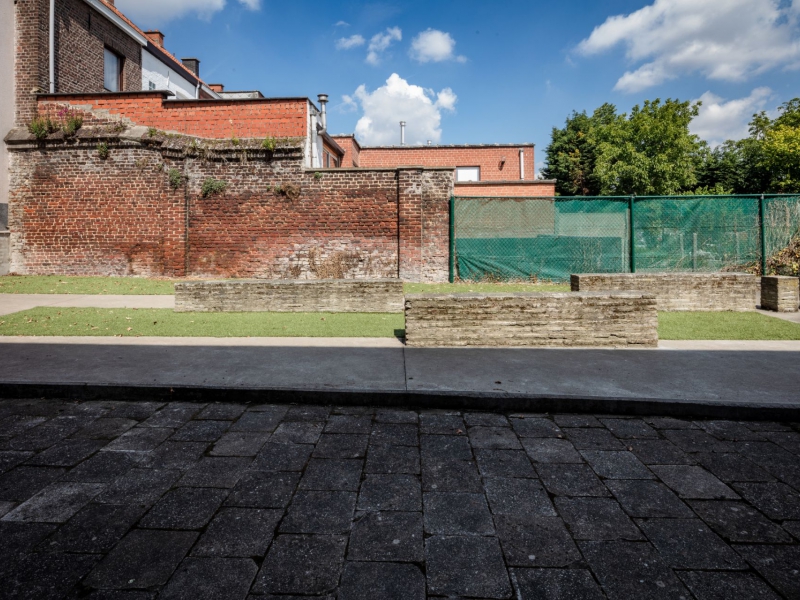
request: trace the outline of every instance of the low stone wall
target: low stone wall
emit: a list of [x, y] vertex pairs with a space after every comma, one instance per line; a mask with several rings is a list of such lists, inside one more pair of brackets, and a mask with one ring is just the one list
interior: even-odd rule
[[9, 273], [10, 257], [10, 231], [0, 231], [0, 275], [5, 275]]
[[759, 303], [760, 289], [759, 276], [741, 273], [610, 273], [608, 274], [571, 274], [571, 288], [573, 292], [596, 291], [635, 291], [656, 295], [659, 311], [754, 311]]
[[761, 309], [779, 312], [798, 312], [800, 304], [800, 281], [797, 277], [781, 276], [766, 276], [761, 278]]
[[635, 293], [581, 293], [412, 294], [405, 297], [406, 345], [418, 347], [491, 346], [518, 347], [575, 347], [582, 346], [605, 347], [656, 347], [658, 340], [658, 321], [655, 296], [649, 294]]
[[235, 280], [175, 282], [175, 312], [302, 312], [397, 313], [403, 312], [403, 283], [396, 279], [362, 280]]

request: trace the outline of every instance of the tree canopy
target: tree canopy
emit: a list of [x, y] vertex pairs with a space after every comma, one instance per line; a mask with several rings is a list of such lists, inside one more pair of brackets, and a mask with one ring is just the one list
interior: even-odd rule
[[800, 193], [800, 97], [781, 105], [775, 119], [763, 111], [754, 115], [750, 124], [749, 137], [712, 148], [690, 132], [691, 121], [698, 115], [700, 104], [669, 99], [648, 101], [634, 107], [629, 114], [618, 114], [615, 105], [605, 103], [591, 114], [574, 112], [568, 117], [563, 128], [553, 128], [551, 141], [546, 150], [547, 165], [542, 173], [545, 178], [557, 180], [556, 190], [559, 195], [634, 195]]

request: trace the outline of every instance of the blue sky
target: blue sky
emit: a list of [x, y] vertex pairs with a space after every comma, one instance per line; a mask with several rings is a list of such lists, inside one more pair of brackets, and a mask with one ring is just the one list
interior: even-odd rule
[[407, 119], [409, 141], [451, 143], [537, 143], [539, 163], [553, 126], [561, 126], [571, 110], [592, 110], [604, 102], [612, 102], [622, 110], [652, 98], [704, 99], [705, 108], [693, 129], [711, 143], [745, 135], [747, 121], [755, 110], [771, 110], [800, 93], [800, 0], [588, 0], [476, 2], [470, 0], [384, 3], [247, 0], [117, 0], [117, 5], [144, 28], [159, 28], [166, 34], [166, 47], [177, 55], [201, 58], [201, 76], [209, 83], [223, 82], [227, 89], [258, 89], [268, 96], [310, 96], [323, 92], [330, 94], [329, 131], [359, 133], [366, 143], [397, 143], [399, 119]]

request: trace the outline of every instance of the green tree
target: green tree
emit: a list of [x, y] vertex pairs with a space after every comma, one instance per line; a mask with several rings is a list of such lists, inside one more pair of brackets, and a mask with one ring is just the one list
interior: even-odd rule
[[597, 156], [594, 173], [599, 182], [601, 195], [669, 195], [695, 189], [698, 179], [698, 165], [705, 145], [697, 137], [689, 132], [689, 123], [698, 113], [700, 104], [669, 99], [662, 103], [660, 99], [652, 101], [645, 101], [642, 107], [635, 105], [629, 116], [624, 114], [607, 124], [594, 130], [591, 141], [596, 144]]
[[770, 180], [769, 191], [781, 193], [793, 193], [800, 192], [800, 98], [796, 98], [783, 104], [779, 109], [780, 115], [766, 128], [761, 145], [761, 166], [768, 172]]
[[546, 179], [556, 179], [556, 193], [560, 195], [575, 196], [585, 196], [600, 195], [600, 185], [595, 173], [595, 167], [597, 150], [592, 134], [596, 128], [612, 123], [617, 117], [615, 105], [606, 103], [594, 111], [591, 117], [585, 112], [574, 112], [567, 119], [564, 129], [553, 128], [551, 141], [546, 150], [546, 166], [542, 173]]

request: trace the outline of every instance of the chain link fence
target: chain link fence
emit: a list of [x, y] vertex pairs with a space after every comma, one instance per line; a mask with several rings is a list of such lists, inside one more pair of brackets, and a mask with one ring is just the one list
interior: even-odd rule
[[571, 273], [636, 272], [746, 271], [760, 273], [766, 264], [767, 273], [793, 270], [774, 257], [782, 256], [795, 245], [800, 247], [800, 196], [744, 196], [489, 198], [452, 198], [451, 279], [476, 280], [534, 280], [567, 281]]

